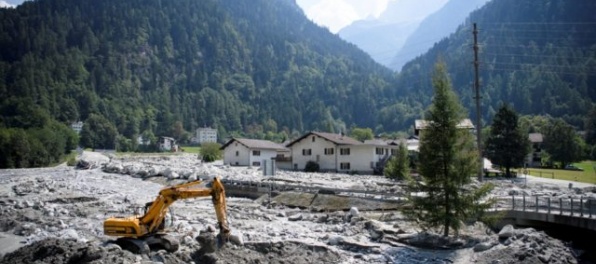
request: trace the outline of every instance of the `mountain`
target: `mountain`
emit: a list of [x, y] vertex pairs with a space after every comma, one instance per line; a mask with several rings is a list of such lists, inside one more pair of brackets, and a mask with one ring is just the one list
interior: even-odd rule
[[441, 9], [425, 18], [411, 34], [407, 38], [395, 56], [391, 61], [389, 67], [395, 70], [399, 71], [405, 63], [422, 54], [430, 48], [437, 42], [454, 32], [460, 26], [473, 10], [480, 8], [490, 0], [449, 0]]
[[438, 58], [442, 58], [446, 62], [452, 83], [464, 105], [470, 110], [474, 109], [473, 92], [474, 71], [472, 61], [474, 60], [473, 49], [472, 23], [477, 23], [478, 33], [482, 107], [481, 115], [485, 122], [491, 119], [501, 103], [510, 103], [518, 113], [529, 114], [549, 115], [562, 118], [581, 129], [584, 119], [596, 101], [596, 22], [596, 1], [573, 1], [551, 0], [540, 1], [524, 0], [500, 0], [489, 2], [481, 8], [473, 12], [463, 25], [453, 34], [435, 44], [428, 52], [405, 65], [400, 73], [398, 84], [399, 92], [396, 96], [406, 103], [393, 106], [393, 110], [382, 109], [380, 113], [387, 112], [389, 116], [399, 114], [414, 115], [421, 112], [430, 102], [432, 95], [432, 87], [429, 77]]
[[240, 133], [321, 130], [330, 130], [352, 125], [371, 127], [376, 124], [377, 111], [390, 102], [396, 77], [390, 70], [378, 64], [356, 47], [308, 20], [293, 0], [179, 0], [175, 1], [147, 0], [116, 1], [39, 0], [26, 2], [14, 9], [0, 9], [0, 127], [31, 127], [23, 119], [34, 112], [65, 123], [89, 118], [91, 114], [100, 114], [117, 128], [119, 134], [131, 140], [146, 130], [158, 135], [170, 135], [181, 127], [188, 131], [206, 124], [218, 127], [222, 138], [232, 132]]
[[389, 66], [398, 50], [402, 47], [407, 37], [417, 28], [419, 24], [425, 17], [439, 9], [448, 0], [430, 0], [426, 1], [408, 0], [398, 0], [389, 2], [386, 10], [377, 18], [372, 18], [356, 21], [339, 31], [339, 36], [348, 41], [355, 44], [370, 55], [376, 61], [384, 65]]

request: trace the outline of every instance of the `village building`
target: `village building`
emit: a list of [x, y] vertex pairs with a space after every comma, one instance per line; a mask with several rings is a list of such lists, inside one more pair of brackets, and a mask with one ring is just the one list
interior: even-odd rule
[[178, 147], [174, 138], [169, 137], [165, 137], [161, 136], [163, 137], [159, 137], [158, 144], [158, 149], [161, 151], [173, 152], [177, 152], [178, 151]]
[[77, 134], [81, 134], [80, 133], [82, 130], [84, 123], [81, 121], [77, 121], [79, 122], [75, 122], [71, 123], [71, 127]]
[[199, 144], [208, 143], [213, 143], [217, 142], [217, 129], [216, 129], [209, 127], [205, 127], [201, 128], [197, 128], [195, 132], [195, 136], [191, 138], [191, 142], [194, 143]]
[[289, 153], [289, 150], [282, 145], [266, 140], [262, 140], [238, 138], [232, 138], [220, 148], [224, 152], [223, 159], [224, 164], [236, 166], [260, 166], [265, 162], [275, 160], [279, 155], [283, 155]]
[[291, 150], [291, 157], [293, 166], [292, 170], [304, 170], [306, 165], [309, 161], [316, 162], [319, 166], [319, 171], [327, 171], [370, 174], [373, 173], [378, 166], [383, 166], [390, 157], [395, 154], [399, 144], [394, 142], [389, 142], [382, 140], [373, 140], [362, 142], [347, 136], [340, 134], [317, 132], [312, 131], [291, 142], [287, 145]]
[[[415, 131], [415, 135], [418, 139], [420, 136], [420, 132], [426, 128], [427, 126], [428, 128], [429, 123], [427, 120], [423, 120], [417, 119], [419, 120], [415, 120], [415, 125], [414, 127]], [[475, 134], [475, 127], [470, 119], [463, 119], [457, 126], [457, 128], [464, 129], [469, 129], [471, 133]]]
[[543, 152], [542, 150], [543, 136], [541, 133], [529, 133], [528, 138], [531, 143], [532, 148], [531, 149], [530, 153], [527, 155], [526, 160], [526, 167], [539, 167], [543, 164], [541, 164], [541, 160]]

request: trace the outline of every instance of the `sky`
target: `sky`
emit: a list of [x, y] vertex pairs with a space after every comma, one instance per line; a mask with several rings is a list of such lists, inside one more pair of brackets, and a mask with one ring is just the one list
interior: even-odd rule
[[321, 26], [327, 27], [332, 33], [337, 33], [339, 30], [357, 20], [365, 19], [371, 17], [379, 17], [386, 8], [388, 3], [391, 0], [296, 0], [297, 4], [302, 8], [309, 19]]

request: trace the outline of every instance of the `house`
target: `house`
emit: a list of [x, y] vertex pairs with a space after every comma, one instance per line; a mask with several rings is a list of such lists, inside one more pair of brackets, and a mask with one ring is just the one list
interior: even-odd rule
[[[429, 122], [425, 120], [421, 120], [417, 119], [419, 120], [415, 120], [415, 136], [419, 138], [420, 136], [420, 131], [425, 129], [429, 124]], [[457, 126], [457, 128], [464, 129], [469, 129], [470, 131], [471, 132], [475, 134], [475, 127], [470, 119], [463, 119]]]
[[261, 166], [264, 161], [270, 161], [275, 158], [281, 153], [287, 153], [288, 151], [284, 146], [267, 140], [262, 140], [238, 138], [232, 138], [220, 148], [224, 152], [223, 159], [224, 164], [238, 166]]
[[541, 165], [541, 159], [543, 151], [542, 152], [543, 135], [540, 133], [529, 133], [528, 137], [531, 143], [532, 148], [531, 152], [527, 155], [526, 160], [526, 167], [540, 167]]
[[216, 129], [209, 127], [205, 127], [201, 128], [197, 128], [195, 132], [195, 136], [190, 140], [194, 143], [202, 144], [205, 143], [210, 142], [214, 143], [217, 142], [217, 129]]
[[71, 127], [77, 134], [81, 134], [80, 133], [83, 127], [84, 123], [81, 121], [77, 121], [79, 122], [75, 122], [71, 123]]
[[375, 155], [373, 145], [365, 145], [364, 143], [350, 137], [339, 134], [316, 132], [313, 131], [306, 134], [288, 144], [287, 147], [290, 148], [293, 166], [293, 170], [304, 170], [307, 163], [311, 161], [318, 163], [320, 171], [353, 172], [369, 173], [373, 171], [371, 163]]
[[161, 136], [163, 137], [159, 137], [158, 143], [158, 147], [160, 151], [164, 151], [175, 152], [178, 150], [178, 147], [174, 138], [169, 137], [165, 137]]

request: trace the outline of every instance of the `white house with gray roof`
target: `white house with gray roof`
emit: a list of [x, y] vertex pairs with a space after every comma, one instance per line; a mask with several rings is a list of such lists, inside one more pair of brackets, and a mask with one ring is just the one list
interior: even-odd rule
[[350, 137], [339, 134], [316, 132], [313, 131], [306, 134], [286, 145], [291, 151], [292, 162], [294, 170], [303, 170], [309, 161], [313, 161], [319, 164], [320, 171], [352, 172], [369, 174], [374, 172], [377, 167], [382, 167], [391, 156], [396, 154], [399, 146], [399, 141], [377, 139], [361, 142]]
[[225, 165], [240, 166], [261, 166], [264, 160], [270, 161], [278, 156], [278, 154], [289, 153], [288, 149], [281, 145], [267, 140], [262, 140], [238, 138], [233, 138], [221, 147], [223, 151], [223, 161]]

